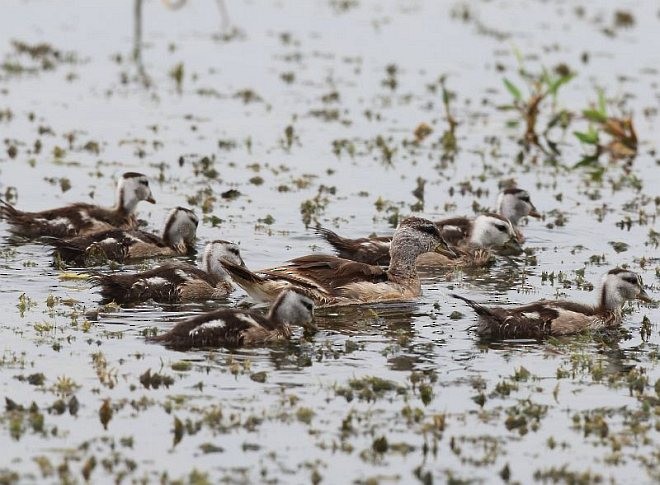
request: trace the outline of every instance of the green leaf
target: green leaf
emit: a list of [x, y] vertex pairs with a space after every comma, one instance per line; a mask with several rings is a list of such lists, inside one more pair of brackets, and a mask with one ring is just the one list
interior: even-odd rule
[[597, 145], [599, 141], [598, 133], [594, 130], [590, 129], [589, 132], [583, 133], [585, 132], [580, 132], [574, 131], [574, 135], [582, 142], [588, 144]]
[[589, 167], [593, 167], [593, 166], [598, 164], [598, 157], [594, 155], [589, 155], [591, 156], [586, 156], [584, 157], [572, 167], [575, 169], [578, 168]]
[[549, 84], [549, 93], [555, 96], [559, 88], [563, 85], [567, 83], [571, 80], [572, 80], [575, 75], [571, 73], [571, 74], [566, 75], [559, 78], [553, 81]]
[[587, 109], [582, 111], [583, 116], [589, 120], [595, 122], [599, 123], [603, 123], [607, 121], [607, 117], [604, 115], [599, 111], [592, 109]]
[[507, 89], [516, 100], [521, 101], [522, 101], [522, 95], [519, 89], [512, 83], [507, 79], [505, 77], [503, 80], [504, 84]]

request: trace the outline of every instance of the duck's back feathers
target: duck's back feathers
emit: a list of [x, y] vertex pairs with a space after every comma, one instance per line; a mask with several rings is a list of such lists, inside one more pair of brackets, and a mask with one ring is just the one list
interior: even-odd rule
[[316, 229], [317, 234], [324, 238], [335, 250], [339, 257], [359, 262], [375, 265], [388, 265], [390, 260], [389, 249], [392, 238], [391, 236], [379, 236], [353, 239], [341, 237], [334, 232], [325, 228], [320, 227]]
[[512, 307], [488, 307], [460, 295], [452, 294], [452, 297], [462, 300], [472, 307], [480, 318], [477, 332], [480, 337], [488, 339], [541, 339], [550, 336], [558, 336], [572, 334], [587, 330], [593, 330], [605, 327], [615, 320], [613, 315], [599, 312], [597, 308], [591, 306], [573, 302], [544, 300], [524, 305]]
[[275, 328], [270, 320], [261, 315], [251, 312], [222, 309], [189, 318], [178, 323], [170, 331], [152, 338], [149, 340], [182, 350], [191, 348], [220, 347], [237, 347], [245, 345], [264, 343], [290, 337], [290, 330], [288, 325], [283, 325], [280, 332], [274, 332]]
[[55, 237], [70, 237], [89, 234], [118, 227], [123, 228], [132, 228], [137, 224], [134, 216], [123, 211], [102, 208], [91, 204], [79, 203], [55, 209], [36, 212], [27, 212], [21, 211], [4, 201], [0, 199], [0, 218], [6, 219], [12, 226], [11, 231], [16, 234], [28, 237], [50, 236]]
[[54, 253], [63, 261], [76, 264], [81, 266], [85, 266], [103, 263], [109, 260], [119, 262], [137, 258], [177, 255], [176, 251], [166, 245], [160, 237], [143, 231], [131, 230], [113, 229], [92, 234], [68, 239], [51, 238], [48, 242], [55, 247]]
[[231, 289], [231, 285], [193, 265], [181, 262], [170, 262], [150, 270], [138, 273], [128, 273], [100, 274], [93, 277], [94, 285], [100, 287], [100, 292], [105, 302], [113, 301], [120, 303], [140, 302], [150, 300], [165, 303], [172, 303], [219, 298], [226, 296]]
[[244, 289], [254, 299], [265, 302], [273, 301], [278, 294], [285, 289], [293, 287], [306, 296], [314, 300], [317, 305], [323, 306], [338, 304], [342, 298], [349, 298], [346, 294], [352, 285], [360, 283], [368, 284], [384, 282], [388, 280], [386, 271], [379, 267], [344, 259], [330, 255], [318, 255], [314, 254], [291, 260], [287, 264], [280, 267], [253, 272], [245, 268], [223, 260], [222, 264], [236, 283]]

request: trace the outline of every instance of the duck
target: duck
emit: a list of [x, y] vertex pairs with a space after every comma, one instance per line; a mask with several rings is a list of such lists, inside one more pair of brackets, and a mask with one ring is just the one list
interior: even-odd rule
[[[473, 221], [466, 218], [458, 218], [448, 219], [435, 223], [444, 239], [449, 245], [453, 254], [431, 252], [420, 255], [417, 260], [417, 265], [422, 267], [445, 266], [484, 266], [493, 261], [493, 249], [517, 254], [522, 251], [514, 228], [510, 221], [498, 214], [487, 213], [477, 216]], [[386, 237], [351, 239], [343, 238], [325, 228], [316, 229], [339, 252], [339, 257], [365, 263], [386, 266], [390, 261], [388, 249], [392, 238]], [[461, 237], [456, 237], [455, 233], [460, 230], [465, 232]], [[461, 226], [465, 220], [470, 223]]]
[[104, 302], [114, 302], [119, 304], [136, 303], [152, 300], [161, 303], [176, 303], [213, 300], [225, 298], [234, 289], [229, 276], [220, 263], [220, 259], [225, 259], [240, 266], [245, 266], [240, 254], [239, 247], [234, 243], [222, 240], [215, 240], [207, 244], [203, 253], [201, 267], [178, 261], [169, 262], [147, 271], [131, 273], [100, 274], [93, 277], [94, 285], [100, 287], [100, 293]]
[[[391, 236], [378, 236], [354, 239], [341, 237], [327, 228], [320, 227], [315, 230], [323, 238], [334, 248], [338, 256], [343, 258], [370, 264], [387, 265], [389, 260], [388, 251]], [[499, 192], [497, 203], [497, 213], [486, 213], [490, 218], [491, 223], [496, 223], [491, 218], [504, 218], [511, 224], [518, 244], [504, 249], [517, 253], [522, 249], [518, 246], [524, 242], [524, 237], [518, 226], [519, 221], [525, 216], [540, 217], [540, 214], [532, 203], [528, 192], [524, 189], [510, 188]], [[436, 222], [446, 242], [453, 247], [459, 247], [468, 243], [475, 245], [475, 239], [481, 239], [479, 236], [473, 237], [475, 222], [485, 220], [478, 215], [476, 218], [460, 217], [447, 218]], [[466, 266], [483, 266], [492, 260], [492, 253], [479, 251], [458, 260], [455, 263]], [[493, 242], [482, 238], [483, 247], [493, 248], [498, 246]]]
[[193, 316], [180, 321], [170, 330], [162, 334], [148, 338], [149, 341], [162, 344], [180, 350], [185, 350], [193, 348], [260, 346], [290, 339], [293, 333], [292, 326], [302, 326], [306, 331], [313, 332], [317, 330], [313, 322], [315, 304], [311, 298], [294, 289], [289, 289], [280, 293], [271, 306], [266, 316], [254, 311], [234, 309], [221, 309]]
[[36, 212], [27, 212], [21, 211], [0, 198], [0, 219], [4, 219], [12, 226], [10, 230], [14, 234], [30, 238], [37, 238], [47, 236], [60, 238], [82, 236], [116, 228], [125, 229], [134, 229], [138, 223], [135, 213], [138, 202], [144, 201], [154, 204], [155, 200], [152, 194], [147, 176], [136, 172], [126, 172], [118, 179], [117, 188], [116, 205], [110, 209], [87, 203], [75, 203], [67, 206]]
[[484, 339], [542, 339], [547, 337], [572, 335], [583, 332], [612, 328], [618, 326], [622, 320], [622, 307], [625, 302], [637, 299], [649, 303], [654, 302], [645, 291], [641, 277], [633, 271], [615, 267], [604, 276], [598, 303], [594, 306], [575, 302], [543, 300], [519, 306], [510, 307], [492, 306], [488, 307], [455, 293], [450, 296], [463, 301], [473, 308], [479, 317], [479, 323], [477, 327], [477, 334]]
[[282, 266], [254, 272], [224, 260], [221, 262], [236, 284], [242, 287], [250, 297], [259, 302], [271, 302], [284, 290], [295, 287], [313, 300], [317, 306], [333, 306], [392, 301], [414, 301], [421, 293], [421, 285], [416, 269], [415, 261], [420, 254], [432, 251], [440, 251], [452, 255], [435, 224], [428, 220], [417, 217], [409, 217], [402, 220], [395, 232], [389, 248], [390, 263], [387, 269], [381, 267], [324, 254], [313, 254], [294, 259]]
[[53, 254], [56, 263], [61, 262], [71, 263], [83, 266], [91, 266], [109, 261], [120, 263], [144, 258], [189, 255], [193, 253], [195, 246], [196, 230], [199, 222], [197, 217], [192, 210], [178, 206], [170, 211], [161, 236], [139, 230], [131, 230], [113, 229], [68, 239], [51, 238], [47, 241], [55, 247]]

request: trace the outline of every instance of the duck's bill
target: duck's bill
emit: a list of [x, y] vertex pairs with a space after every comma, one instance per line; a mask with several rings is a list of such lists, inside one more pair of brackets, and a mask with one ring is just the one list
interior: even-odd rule
[[528, 215], [535, 218], [541, 218], [541, 213], [539, 213], [535, 207], [532, 207], [532, 208]]
[[637, 298], [639, 300], [648, 303], [654, 303], [654, 300], [647, 294], [645, 290], [642, 289], [638, 295]]
[[449, 247], [446, 243], [442, 243], [442, 244], [437, 245], [434, 252], [441, 254], [446, 257], [450, 259], [456, 259], [460, 256], [456, 251]]
[[146, 200], [145, 198], [146, 202], [152, 203], [150, 204], [155, 204], [156, 202], [156, 201], [153, 196], [149, 196]]

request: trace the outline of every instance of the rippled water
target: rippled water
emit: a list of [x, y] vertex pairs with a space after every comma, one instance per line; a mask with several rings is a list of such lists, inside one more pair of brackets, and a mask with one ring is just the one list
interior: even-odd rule
[[[651, 231], [657, 231], [660, 174], [655, 146], [658, 131], [657, 8], [650, 3], [497, 1], [469, 2], [226, 2], [238, 35], [219, 38], [220, 17], [214, 1], [198, 0], [175, 12], [158, 2], [145, 2], [143, 60], [152, 86], [144, 87], [132, 62], [132, 2], [10, 1], [0, 6], [0, 115], [4, 144], [0, 158], [0, 193], [16, 190], [18, 208], [34, 210], [85, 200], [111, 205], [117, 175], [133, 169], [150, 175], [158, 205], [140, 205], [139, 215], [159, 231], [169, 207], [194, 203], [200, 215], [203, 198], [210, 195], [198, 246], [218, 237], [239, 242], [247, 265], [256, 269], [327, 248], [302, 221], [300, 204], [321, 195], [319, 222], [349, 236], [391, 232], [390, 215], [410, 213], [418, 176], [426, 180], [423, 216], [472, 214], [475, 207], [493, 207], [500, 183], [511, 178], [528, 190], [545, 219], [523, 226], [531, 258], [499, 260], [490, 270], [438, 272], [424, 277], [424, 295], [417, 304], [321, 310], [317, 319], [321, 331], [307, 340], [297, 333], [290, 344], [261, 349], [176, 352], [144, 342], [143, 331], [168, 328], [180, 316], [242, 301], [246, 294], [236, 290], [225, 303], [168, 307], [150, 304], [96, 312], [100, 298], [84, 280], [63, 280], [51, 264], [48, 246], [14, 240], [0, 221], [0, 299], [6, 316], [1, 322], [0, 393], [10, 400], [0, 418], [2, 481], [183, 479], [192, 482], [398, 482], [531, 480], [646, 482], [658, 481], [660, 369], [657, 306], [630, 305], [622, 336], [581, 336], [546, 342], [480, 343], [472, 329], [473, 313], [447, 296], [456, 291], [484, 302], [514, 303], [558, 296], [593, 302], [598, 292], [581, 289], [580, 269], [594, 286], [611, 266], [628, 265], [640, 274], [656, 299], [660, 266]], [[516, 163], [522, 126], [506, 126], [516, 115], [497, 109], [511, 100], [501, 78], [519, 81], [517, 51], [531, 73], [563, 63], [578, 75], [558, 92], [557, 105], [577, 113], [597, 100], [597, 88], [604, 88], [612, 114], [632, 113], [641, 147], [630, 169], [601, 157], [602, 181], [573, 166], [589, 148], [578, 145], [571, 131], [587, 129], [579, 118], [558, 138], [561, 153], [552, 165], [535, 149]], [[454, 161], [442, 161], [438, 139], [447, 126], [437, 79], [442, 75], [456, 96], [450, 105], [457, 122], [458, 152]], [[10, 41], [47, 42], [62, 53], [47, 71], [15, 49]], [[424, 121], [435, 130], [423, 143], [413, 144], [415, 128]], [[333, 153], [333, 141], [346, 139], [355, 145], [355, 155]], [[155, 390], [145, 377], [147, 369], [173, 379]], [[633, 26], [615, 26], [616, 11], [633, 14]], [[209, 157], [217, 179], [200, 172], [202, 157]], [[180, 62], [184, 68], [180, 90], [169, 73]], [[389, 164], [376, 140], [379, 135], [393, 152]], [[231, 187], [242, 192], [234, 201], [219, 196]], [[292, 126], [295, 137], [287, 148], [285, 127]], [[617, 253], [610, 242], [627, 242], [627, 250]], [[643, 317], [650, 319], [650, 336], [643, 332]], [[38, 69], [17, 74], [16, 64]], [[60, 178], [69, 179], [71, 188], [62, 192]], [[630, 219], [630, 229], [616, 224]]]

